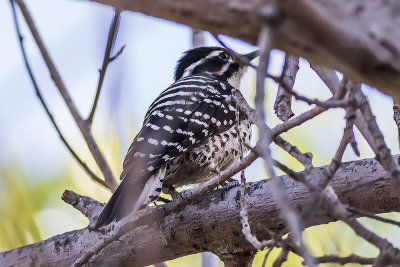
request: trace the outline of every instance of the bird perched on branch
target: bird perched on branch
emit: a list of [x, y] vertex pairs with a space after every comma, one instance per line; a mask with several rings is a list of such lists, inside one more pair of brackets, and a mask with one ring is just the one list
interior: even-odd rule
[[[128, 151], [123, 164], [123, 170], [120, 177], [122, 181], [103, 210], [97, 221], [95, 228], [108, 224], [114, 220], [118, 220], [145, 207], [158, 199], [161, 191], [169, 193], [176, 187], [203, 182], [208, 180], [240, 159], [239, 140], [248, 145], [251, 137], [251, 124], [244, 113], [236, 110], [236, 106], [227, 100], [234, 89], [239, 89], [240, 81], [250, 61], [257, 57], [257, 51], [244, 55], [240, 55], [230, 50], [219, 47], [201, 47], [187, 51], [178, 62], [175, 74], [175, 82], [158, 96], [150, 106], [144, 120], [143, 127], [134, 139]], [[237, 124], [237, 112], [239, 112], [239, 123]], [[243, 150], [247, 151], [247, 146], [243, 146]]]

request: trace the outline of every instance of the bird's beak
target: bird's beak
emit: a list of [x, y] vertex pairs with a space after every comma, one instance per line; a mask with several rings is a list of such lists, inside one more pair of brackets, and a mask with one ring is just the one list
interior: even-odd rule
[[242, 54], [241, 56], [245, 58], [250, 62], [251, 61], [257, 57], [259, 56], [259, 50], [256, 50], [247, 54]]

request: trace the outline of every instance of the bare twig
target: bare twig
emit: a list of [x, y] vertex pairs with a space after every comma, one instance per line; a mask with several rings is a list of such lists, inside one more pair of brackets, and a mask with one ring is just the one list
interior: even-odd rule
[[268, 245], [268, 249], [265, 255], [261, 266], [264, 267], [265, 267], [267, 261], [269, 256], [273, 249], [282, 243], [282, 239], [283, 233], [287, 232], [285, 230], [287, 229], [284, 229], [284, 230], [279, 233], [280, 234], [272, 233], [271, 234], [273, 241], [271, 245]]
[[400, 261], [400, 250], [394, 248], [392, 244], [387, 240], [378, 236], [378, 235], [371, 231], [370, 231], [357, 221], [357, 220], [352, 214], [339, 200], [337, 196], [331, 186], [327, 186], [323, 191], [322, 196], [323, 201], [325, 205], [334, 217], [343, 221], [347, 224], [354, 230], [356, 234], [360, 236], [370, 243], [378, 248], [382, 251], [392, 250], [392, 251], [396, 252], [397, 259]]
[[118, 31], [120, 19], [121, 11], [119, 10], [115, 10], [109, 32], [106, 48], [103, 61], [102, 67], [100, 70], [100, 74], [95, 97], [89, 116], [86, 120], [91, 127], [93, 119], [97, 106], [101, 90], [105, 76], [108, 65], [114, 60], [122, 53], [125, 46], [123, 46], [115, 56], [111, 56], [112, 50], [114, 46]]
[[316, 257], [315, 259], [316, 263], [320, 264], [321, 263], [338, 263], [342, 265], [348, 264], [349, 263], [368, 264], [373, 264], [375, 260], [375, 258], [369, 258], [360, 256], [353, 254], [345, 257], [342, 257], [334, 255], [327, 255], [320, 257]]
[[265, 117], [264, 100], [265, 96], [264, 85], [265, 74], [268, 68], [270, 52], [272, 48], [272, 43], [274, 39], [274, 28], [268, 25], [264, 25], [261, 30], [258, 41], [260, 50], [260, 59], [256, 76], [256, 94], [255, 99], [256, 109], [259, 111], [257, 115], [257, 124], [259, 131], [259, 138], [257, 146], [259, 155], [263, 158], [266, 163], [268, 170], [271, 175], [271, 186], [278, 205], [280, 208], [283, 216], [288, 225], [288, 227], [292, 232], [300, 245], [302, 254], [309, 266], [314, 266], [313, 260], [311, 256], [308, 252], [304, 244], [302, 236], [302, 227], [298, 217], [294, 210], [289, 206], [284, 193], [279, 182], [276, 178], [272, 161], [269, 148], [269, 145], [271, 141], [271, 135], [267, 125], [265, 123]]
[[247, 209], [246, 196], [245, 198], [246, 192], [246, 179], [244, 173], [244, 169], [241, 174], [241, 178], [240, 193], [241, 191], [240, 200], [240, 218], [242, 225], [242, 232], [246, 239], [250, 243], [258, 250], [263, 250], [266, 246], [270, 244], [270, 242], [268, 241], [259, 241], [257, 237], [251, 233], [250, 223], [249, 222]]
[[118, 185], [111, 171], [111, 170], [93, 137], [87, 123], [83, 120], [64, 83], [53, 61], [50, 56], [34, 22], [30, 12], [25, 4], [24, 0], [13, 0], [18, 4], [27, 24], [38, 47], [47, 66], [52, 78], [64, 100], [70, 112], [78, 126], [85, 140], [92, 155], [103, 174], [105, 179], [105, 184], [112, 192], [116, 189]]
[[[356, 118], [356, 109], [353, 107], [349, 107], [345, 109], [347, 113], [346, 116], [346, 123], [342, 139], [337, 149], [336, 153], [329, 166], [326, 173], [324, 173], [325, 178], [324, 185], [328, 184], [340, 166], [342, 159], [343, 155], [348, 144], [350, 143], [356, 155], [361, 156], [356, 143], [354, 134], [353, 129], [354, 122]], [[355, 95], [356, 91], [354, 88], [350, 87], [347, 96], [349, 99]], [[344, 79], [343, 83], [347, 83], [347, 79]]]
[[355, 208], [351, 206], [347, 206], [347, 209], [352, 212], [358, 215], [370, 218], [386, 223], [392, 224], [400, 227], [400, 222], [390, 219], [386, 218], [376, 215], [373, 213], [356, 208]]
[[300, 152], [298, 148], [285, 140], [281, 137], [277, 136], [274, 140], [276, 144], [287, 152], [292, 156], [306, 167], [306, 169], [312, 165], [312, 159], [313, 157], [311, 153], [304, 153]]
[[71, 154], [86, 173], [96, 182], [104, 186], [105, 186], [105, 182], [96, 175], [79, 156], [71, 146], [66, 139], [62, 133], [59, 127], [47, 105], [42, 95], [35, 77], [30, 66], [29, 60], [28, 60], [25, 49], [23, 39], [16, 12], [14, 2], [13, 0], [10, 1], [11, 4], [14, 22], [16, 29], [21, 50], [25, 64], [27, 70], [30, 78], [40, 102], [45, 110], [45, 111], [58, 134], [62, 142]]
[[[321, 79], [327, 86], [330, 91], [334, 94], [339, 90], [344, 89], [349, 86], [344, 81], [340, 81], [335, 71], [316, 65], [311, 64], [311, 66]], [[367, 124], [359, 109], [356, 112], [356, 118], [354, 123], [366, 140], [371, 147], [377, 149], [376, 144], [373, 137], [369, 133]]]
[[[287, 259], [287, 258], [289, 251], [287, 247], [283, 245], [282, 250], [280, 254], [276, 259], [273, 264], [273, 267], [280, 267]], [[285, 240], [282, 242], [285, 243]]]
[[276, 160], [273, 161], [273, 162], [275, 166], [282, 170], [284, 172], [290, 177], [296, 181], [300, 182], [306, 186], [310, 191], [314, 189], [314, 185], [313, 187], [305, 178], [303, 174], [300, 174], [296, 172], [280, 162]]
[[383, 167], [397, 183], [400, 183], [400, 171], [399, 167], [393, 159], [391, 155], [391, 152], [384, 140], [383, 134], [381, 132], [378, 126], [374, 116], [371, 110], [368, 102], [359, 85], [352, 85], [356, 87], [356, 96], [360, 102], [360, 110], [363, 116], [368, 127], [369, 133], [373, 137], [375, 145], [371, 147], [376, 155], [377, 159]]
[[278, 125], [271, 129], [271, 137], [273, 138], [281, 134], [282, 133], [286, 132], [293, 128], [298, 126], [307, 121], [311, 119], [328, 110], [328, 107], [324, 107], [318, 106], [314, 108], [305, 112], [300, 115], [289, 120], [283, 123]]
[[[274, 109], [277, 117], [283, 121], [286, 121], [294, 115], [291, 109], [291, 102], [292, 96], [288, 90], [286, 90], [280, 85], [278, 88], [276, 99], [274, 105]], [[286, 55], [285, 62], [281, 77], [282, 84], [285, 84], [286, 88], [292, 89], [294, 84], [297, 72], [299, 68], [299, 58], [294, 56]]]

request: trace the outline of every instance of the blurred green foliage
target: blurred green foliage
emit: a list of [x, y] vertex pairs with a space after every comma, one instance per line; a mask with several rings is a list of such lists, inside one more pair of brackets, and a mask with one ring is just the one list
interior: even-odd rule
[[[55, 193], [62, 191], [65, 185], [71, 181], [70, 177], [66, 175], [62, 175], [48, 179], [41, 179], [39, 175], [28, 180], [27, 176], [21, 168], [16, 164], [0, 168], [0, 214], [2, 219], [0, 221], [0, 250], [12, 249], [33, 242], [39, 241], [43, 238], [41, 226], [37, 222], [35, 216], [47, 205], [51, 204], [54, 200], [58, 198]], [[35, 176], [30, 173], [29, 176]]]

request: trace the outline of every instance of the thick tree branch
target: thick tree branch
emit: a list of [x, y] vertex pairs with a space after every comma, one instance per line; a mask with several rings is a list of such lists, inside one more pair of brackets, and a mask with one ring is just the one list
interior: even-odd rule
[[[242, 226], [239, 217], [239, 188], [234, 188], [226, 192], [224, 189], [210, 192], [181, 210], [170, 214], [156, 223], [139, 227], [108, 246], [92, 259], [93, 264], [110, 264], [123, 262], [135, 266], [146, 265], [204, 251], [211, 251], [219, 256], [242, 252], [253, 248], [241, 233]], [[342, 164], [331, 183], [333, 188], [343, 203], [350, 204], [354, 207], [374, 213], [381, 213], [395, 211], [400, 211], [399, 201], [400, 197], [388, 176], [377, 161], [370, 159], [366, 159]], [[99, 242], [105, 236], [101, 233], [84, 229], [67, 233], [30, 245], [7, 252], [1, 253], [0, 257], [6, 265], [15, 265], [38, 264], [45, 263], [49, 266], [69, 266], [85, 251]], [[279, 212], [272, 195], [268, 180], [259, 181], [248, 185], [246, 200], [249, 205], [248, 210], [251, 224], [255, 226], [254, 233], [260, 239], [269, 239], [269, 233], [266, 229], [279, 230], [285, 227], [280, 217]], [[281, 180], [291, 205], [300, 209], [305, 206], [310, 197], [308, 190], [303, 184], [294, 181], [286, 176], [281, 176]], [[325, 212], [317, 209], [315, 215], [308, 221], [306, 226], [328, 223], [335, 220]], [[162, 210], [163, 206], [151, 207], [151, 211]], [[323, 172], [323, 168], [318, 168], [316, 172]], [[396, 162], [400, 156], [394, 156]], [[262, 229], [256, 226], [263, 225]], [[230, 227], [225, 226], [229, 223]]]
[[133, 1], [119, 0], [91, 0], [125, 10], [135, 11], [185, 24], [198, 29], [205, 29], [217, 34], [225, 34], [255, 44], [264, 19], [263, 11], [266, 5], [276, 2], [286, 17], [276, 37], [275, 47], [291, 54], [303, 57], [312, 62], [338, 70], [344, 73], [351, 79], [369, 84], [396, 98], [400, 98], [399, 88], [400, 84], [400, 32], [396, 29], [400, 28], [400, 21], [386, 18], [399, 17], [400, 3], [396, 1], [366, 1], [360, 0], [352, 1], [340, 0], [336, 1], [328, 0], [287, 0], [283, 1], [263, 0], [241, 0], [237, 1], [223, 0], [156, 0], [152, 1], [142, 0]]

